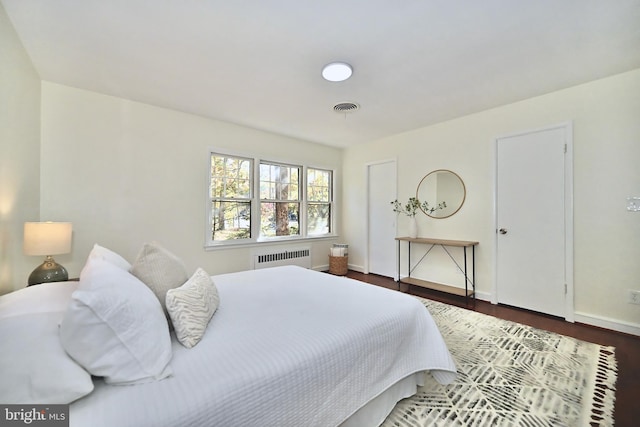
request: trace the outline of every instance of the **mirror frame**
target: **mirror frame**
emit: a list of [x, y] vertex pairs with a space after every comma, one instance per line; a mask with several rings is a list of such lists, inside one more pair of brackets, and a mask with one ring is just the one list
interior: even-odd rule
[[420, 209], [424, 214], [432, 218], [437, 219], [442, 219], [451, 217], [459, 211], [463, 205], [466, 199], [466, 187], [461, 177], [456, 173], [450, 170], [446, 169], [438, 169], [430, 172], [422, 178], [417, 187], [416, 194], [416, 198], [422, 202], [423, 202], [419, 197], [420, 188], [423, 183], [430, 175], [435, 174], [439, 172], [447, 172], [453, 174], [459, 181], [462, 186], [463, 194], [462, 199], [456, 209], [451, 214], [444, 216], [435, 216], [424, 211], [421, 205]]

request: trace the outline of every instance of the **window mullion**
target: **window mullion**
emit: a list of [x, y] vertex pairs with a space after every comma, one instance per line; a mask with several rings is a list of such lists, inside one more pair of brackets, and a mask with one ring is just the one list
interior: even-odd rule
[[251, 180], [252, 182], [250, 191], [251, 193], [251, 209], [252, 215], [251, 232], [252, 240], [258, 240], [260, 235], [261, 214], [260, 197], [260, 159], [254, 157], [251, 172]]
[[308, 170], [307, 166], [302, 166], [302, 177], [299, 179], [300, 183], [300, 199], [301, 203], [300, 212], [299, 224], [300, 230], [300, 235], [307, 238], [308, 232], [307, 228], [308, 196]]

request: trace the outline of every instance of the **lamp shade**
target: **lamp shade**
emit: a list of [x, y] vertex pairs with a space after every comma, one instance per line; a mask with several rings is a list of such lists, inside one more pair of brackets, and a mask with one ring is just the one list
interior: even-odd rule
[[68, 222], [26, 222], [24, 225], [24, 237], [23, 250], [26, 255], [52, 255], [70, 253], [71, 249], [72, 223]]

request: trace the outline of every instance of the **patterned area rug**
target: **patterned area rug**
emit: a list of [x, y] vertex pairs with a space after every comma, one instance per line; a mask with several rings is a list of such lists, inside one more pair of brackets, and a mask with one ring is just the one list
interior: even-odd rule
[[459, 373], [458, 380], [447, 386], [441, 386], [429, 375], [425, 386], [420, 387], [417, 394], [398, 403], [382, 425], [386, 427], [479, 426], [613, 426], [613, 412], [615, 396], [616, 362], [613, 347], [605, 347], [445, 304], [418, 298], [425, 304], [436, 321], [454, 359]]

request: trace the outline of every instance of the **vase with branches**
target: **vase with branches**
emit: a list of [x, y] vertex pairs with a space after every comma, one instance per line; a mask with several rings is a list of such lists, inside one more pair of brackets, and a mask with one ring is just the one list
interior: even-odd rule
[[420, 202], [418, 198], [414, 197], [410, 197], [405, 205], [396, 199], [390, 203], [393, 205], [393, 211], [397, 213], [402, 213], [410, 218], [409, 229], [409, 237], [416, 238], [418, 234], [417, 222], [415, 217], [419, 209], [427, 214], [431, 214], [438, 210], [446, 208], [446, 201], [441, 202], [436, 206], [430, 206], [428, 202]]
[[420, 201], [415, 197], [411, 197], [406, 204], [403, 204], [396, 199], [390, 203], [394, 206], [393, 211], [397, 213], [401, 213], [407, 216], [411, 217], [415, 217], [416, 214], [421, 205]]
[[397, 213], [402, 213], [410, 218], [409, 227], [409, 237], [416, 238], [418, 234], [417, 222], [415, 217], [417, 213], [421, 206], [420, 201], [415, 197], [410, 197], [408, 202], [404, 204], [398, 201], [397, 199], [390, 203], [393, 205], [393, 211]]

